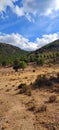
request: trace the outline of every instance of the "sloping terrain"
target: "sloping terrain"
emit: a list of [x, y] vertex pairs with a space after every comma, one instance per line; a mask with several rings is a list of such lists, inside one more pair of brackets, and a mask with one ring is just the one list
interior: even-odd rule
[[[0, 43], [0, 63], [1, 65], [3, 61], [6, 61], [7, 66], [8, 64], [12, 64], [15, 59], [19, 59], [19, 61], [24, 61], [28, 63], [29, 62], [36, 62], [41, 58], [42, 58], [46, 61], [47, 65], [49, 63], [47, 62], [59, 63], [58, 60], [59, 62], [59, 40], [57, 40], [53, 42], [48, 44], [45, 46], [33, 52], [29, 52], [22, 50], [19, 48], [8, 44], [2, 43]], [[50, 60], [51, 58], [52, 60], [53, 61]], [[48, 58], [48, 62], [47, 61]]]
[[46, 45], [39, 49], [35, 51], [30, 54], [31, 56], [31, 61], [36, 61], [34, 62], [40, 63], [40, 59], [44, 60], [46, 64], [59, 64], [59, 40], [57, 40], [53, 42]]
[[19, 48], [15, 46], [8, 44], [4, 43], [0, 43], [0, 54], [2, 55], [6, 55], [10, 56], [11, 55], [15, 55], [20, 54], [18, 55], [25, 54], [26, 54], [26, 51], [22, 50]]
[[46, 45], [39, 49], [34, 52], [34, 53], [38, 53], [36, 54], [40, 53], [44, 53], [49, 52], [47, 53], [51, 52], [55, 52], [54, 53], [59, 51], [59, 40], [57, 40], [53, 42]]
[[16, 58], [21, 59], [25, 56], [27, 55], [25, 54], [29, 53], [25, 51], [20, 49], [21, 48], [19, 48], [15, 46], [4, 43], [0, 43], [0, 63], [4, 60], [8, 62], [9, 62], [13, 63], [11, 62]]
[[[59, 71], [59, 66], [57, 65], [56, 67], [56, 65], [52, 67], [37, 67], [33, 73], [33, 69], [35, 69], [31, 66], [27, 66], [29, 67], [24, 70], [20, 70], [17, 72], [13, 72], [15, 71], [11, 68], [0, 68], [0, 130], [34, 130], [59, 130], [59, 91], [57, 89], [59, 88], [59, 84], [54, 84], [53, 90], [52, 88], [48, 89], [49, 88], [44, 89], [44, 87], [41, 89], [35, 89], [31, 91], [31, 96], [29, 96], [24, 94], [20, 94], [18, 88], [19, 84], [24, 83], [31, 85], [30, 84], [34, 83], [38, 75], [42, 74], [46, 74], [48, 76], [55, 76]], [[57, 97], [55, 98], [57, 99], [52, 101], [54, 102], [49, 102], [49, 100], [51, 96]]]

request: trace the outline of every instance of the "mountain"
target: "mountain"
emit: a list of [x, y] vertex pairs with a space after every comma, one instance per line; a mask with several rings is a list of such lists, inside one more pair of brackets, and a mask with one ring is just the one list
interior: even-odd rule
[[45, 53], [54, 52], [58, 52], [59, 50], [59, 40], [57, 40], [55, 41], [50, 43], [35, 51], [32, 53], [38, 53], [36, 54], [41, 53]]
[[42, 59], [43, 57], [46, 62], [47, 63], [52, 62], [57, 63], [58, 62], [59, 64], [58, 60], [59, 62], [59, 40], [57, 40], [53, 42], [48, 44], [37, 50], [33, 52], [28, 52], [21, 49], [15, 46], [9, 44], [1, 43], [0, 44], [0, 63], [1, 65], [4, 60], [8, 63], [6, 64], [13, 64], [13, 62], [16, 58], [17, 59], [20, 61], [32, 62], [36, 62], [40, 60], [40, 57]]
[[9, 44], [1, 43], [0, 41], [0, 54], [7, 55], [9, 56], [12, 55], [20, 54], [18, 55], [24, 54], [28, 53], [27, 52], [23, 50], [22, 50], [19, 48], [15, 46]]
[[40, 64], [40, 59], [45, 61], [46, 64], [51, 64], [49, 63], [55, 64], [59, 64], [59, 40], [57, 40], [53, 42], [46, 45], [39, 49], [35, 51], [30, 54], [31, 56], [31, 61], [34, 61]]
[[20, 48], [17, 47], [9, 44], [3, 43], [0, 42], [0, 63], [4, 60], [8, 61], [6, 62], [11, 62], [16, 58], [21, 59], [29, 53], [25, 51], [20, 49]]

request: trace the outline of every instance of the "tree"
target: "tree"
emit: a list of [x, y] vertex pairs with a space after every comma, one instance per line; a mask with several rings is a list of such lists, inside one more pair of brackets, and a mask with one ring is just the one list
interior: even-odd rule
[[13, 68], [17, 73], [18, 69], [21, 69], [21, 67], [24, 71], [24, 68], [28, 67], [27, 66], [26, 62], [22, 61], [20, 61], [16, 59], [13, 64]]
[[5, 60], [3, 61], [2, 62], [2, 66], [5, 67], [6, 65], [7, 64]]
[[20, 66], [18, 67], [23, 69], [27, 67], [27, 66], [26, 62], [22, 61], [21, 61], [19, 65]]
[[13, 67], [13, 69], [17, 72], [19, 68], [19, 62], [16, 58], [16, 60], [14, 60]]
[[38, 59], [37, 60], [37, 65], [43, 65], [44, 63], [44, 59], [42, 58]]

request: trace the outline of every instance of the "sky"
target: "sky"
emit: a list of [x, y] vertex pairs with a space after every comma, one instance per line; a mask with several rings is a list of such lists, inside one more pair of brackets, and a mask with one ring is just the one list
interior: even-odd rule
[[29, 51], [33, 51], [38, 49], [43, 46], [49, 43], [58, 39], [59, 39], [59, 7], [59, 0], [0, 0], [0, 42], [8, 43], [9, 44], [14, 45], [21, 48], [22, 49]]

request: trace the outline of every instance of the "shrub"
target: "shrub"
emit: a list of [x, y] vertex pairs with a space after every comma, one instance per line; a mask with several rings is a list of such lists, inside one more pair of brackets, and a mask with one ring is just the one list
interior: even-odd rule
[[35, 105], [36, 107], [34, 100], [32, 100], [26, 104], [27, 106], [27, 110], [32, 111], [36, 110], [35, 109]]
[[45, 75], [38, 75], [38, 76], [34, 84], [38, 86], [38, 87], [42, 87], [44, 84], [45, 86], [48, 80]]
[[43, 105], [39, 107], [36, 107], [35, 113], [42, 112], [46, 111], [47, 110], [47, 106], [45, 105]]
[[56, 97], [57, 96], [53, 95], [49, 97], [49, 101], [47, 102], [52, 103], [56, 101]]
[[30, 62], [34, 62], [35, 61], [35, 57], [36, 56], [32, 55], [30, 57]]
[[55, 83], [59, 83], [59, 74], [57, 72], [57, 77], [53, 77], [53, 76], [50, 77], [50, 81]]
[[27, 67], [27, 66], [26, 62], [22, 61], [21, 61], [19, 65], [20, 66], [18, 67], [23, 69]]
[[29, 96], [31, 96], [31, 91], [30, 87], [25, 84], [20, 84], [18, 87], [19, 90], [20, 88], [20, 94], [24, 93], [25, 94]]
[[18, 89], [20, 89], [26, 84], [23, 84], [21, 83], [18, 87]]
[[37, 60], [37, 65], [43, 65], [44, 63], [44, 59], [42, 58], [38, 59]]
[[34, 113], [45, 112], [47, 110], [47, 106], [46, 105], [38, 106], [36, 105], [38, 104], [36, 104], [33, 102], [28, 105], [28, 109], [29, 111], [33, 111]]
[[35, 110], [35, 106], [32, 102], [28, 108], [29, 111], [34, 111]]
[[21, 86], [20, 93], [25, 93], [27, 90], [27, 85], [25, 84], [19, 84], [21, 85], [17, 87], [20, 88]]
[[6, 61], [2, 61], [2, 63], [1, 63], [4, 68], [7, 64]]
[[46, 86], [50, 87], [51, 85], [51, 88], [53, 84], [51, 80], [50, 82], [50, 78], [46, 83]]
[[16, 72], [17, 70], [18, 72], [19, 66], [19, 62], [17, 59], [15, 61], [14, 59], [13, 68]]
[[32, 89], [28, 88], [26, 94], [26, 95], [31, 96], [31, 90]]
[[22, 68], [23, 69], [27, 67], [27, 66], [26, 62], [22, 61], [18, 62], [20, 61], [16, 59], [13, 64], [13, 68], [15, 71], [19, 71], [17, 70]]

